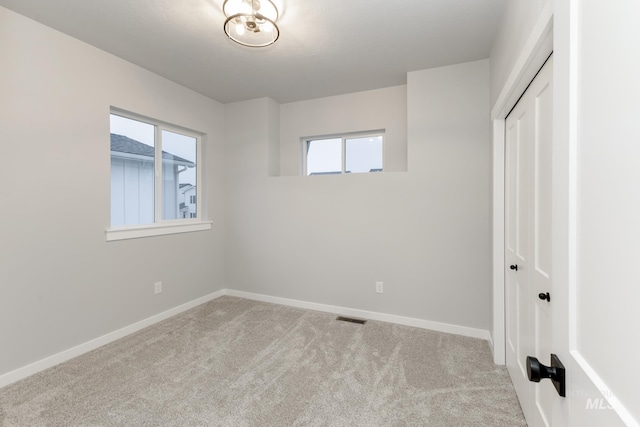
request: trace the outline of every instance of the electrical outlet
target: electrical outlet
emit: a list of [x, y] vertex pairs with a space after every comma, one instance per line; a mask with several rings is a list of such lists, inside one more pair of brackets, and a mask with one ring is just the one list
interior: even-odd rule
[[376, 293], [383, 293], [383, 282], [376, 282]]
[[157, 294], [161, 293], [162, 291], [162, 282], [155, 282], [154, 287], [154, 293]]

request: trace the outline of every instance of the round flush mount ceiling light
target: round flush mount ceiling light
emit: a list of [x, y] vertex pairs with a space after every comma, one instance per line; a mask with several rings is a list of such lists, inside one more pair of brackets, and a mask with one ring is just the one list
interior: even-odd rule
[[224, 32], [231, 40], [242, 45], [250, 47], [266, 47], [276, 42], [280, 35], [278, 27], [276, 23], [278, 19], [278, 11], [272, 0], [225, 0], [223, 4], [223, 12], [227, 18], [224, 24]]

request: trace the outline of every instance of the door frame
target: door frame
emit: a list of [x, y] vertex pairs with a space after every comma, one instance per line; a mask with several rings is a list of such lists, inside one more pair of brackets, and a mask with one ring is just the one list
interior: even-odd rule
[[[605, 420], [608, 426], [612, 422], [633, 426], [640, 425], [607, 386], [605, 382], [582, 355], [577, 347], [575, 310], [577, 288], [577, 259], [576, 232], [578, 185], [579, 106], [580, 48], [581, 39], [580, 0], [547, 2], [491, 111], [493, 155], [493, 349], [495, 364], [505, 364], [506, 355], [505, 322], [505, 275], [506, 271], [504, 246], [505, 228], [505, 118], [549, 54], [554, 50], [554, 159], [553, 174], [557, 184], [553, 198], [558, 202], [553, 209], [553, 216], [559, 220], [554, 227], [553, 256], [562, 259], [553, 269], [554, 280], [563, 284], [556, 292], [553, 316], [561, 322], [553, 333], [552, 346], [565, 360], [570, 376], [566, 399], [554, 401], [554, 419], [565, 425], [584, 425]], [[586, 413], [588, 399], [592, 394], [601, 402], [605, 402], [608, 410], [595, 413]], [[562, 314], [569, 317], [558, 317], [558, 310]]]
[[506, 117], [517, 102], [553, 50], [553, 7], [552, 2], [547, 2], [521, 52], [491, 111], [492, 129], [493, 191], [493, 236], [492, 240], [493, 250], [493, 316], [492, 347], [494, 363], [501, 365], [506, 364], [505, 309], [505, 252], [504, 248], [505, 238], [505, 135]]

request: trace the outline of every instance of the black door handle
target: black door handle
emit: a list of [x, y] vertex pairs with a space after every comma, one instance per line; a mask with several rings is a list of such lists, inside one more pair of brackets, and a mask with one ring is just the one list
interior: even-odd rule
[[516, 271], [518, 270], [518, 266], [516, 265], [510, 265], [510, 269]]
[[551, 354], [551, 366], [546, 366], [540, 363], [538, 359], [534, 357], [528, 356], [526, 360], [528, 379], [533, 382], [540, 382], [541, 379], [549, 378], [553, 383], [560, 396], [566, 397], [565, 372], [564, 366], [555, 354]]
[[538, 295], [539, 299], [548, 301], [549, 303], [550, 301], [550, 296], [549, 292], [545, 292], [547, 293], [539, 293]]

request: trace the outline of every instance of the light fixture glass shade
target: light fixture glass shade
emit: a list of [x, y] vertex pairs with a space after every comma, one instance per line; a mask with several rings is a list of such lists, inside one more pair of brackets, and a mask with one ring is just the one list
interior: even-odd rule
[[223, 11], [227, 17], [224, 26], [224, 30], [227, 36], [235, 42], [245, 46], [254, 47], [264, 47], [273, 44], [279, 37], [279, 29], [276, 23], [278, 16], [278, 11], [272, 0], [225, 0], [223, 4]]

